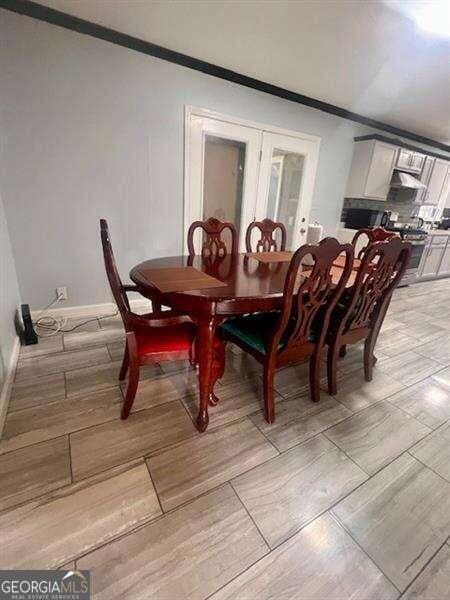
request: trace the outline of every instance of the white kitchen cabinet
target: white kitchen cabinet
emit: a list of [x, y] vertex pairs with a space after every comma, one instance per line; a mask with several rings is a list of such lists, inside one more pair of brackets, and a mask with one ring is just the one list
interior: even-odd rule
[[415, 197], [414, 202], [421, 205], [426, 203], [426, 200], [425, 200], [433, 168], [435, 162], [435, 158], [430, 156], [426, 156], [423, 166], [422, 172], [420, 177], [420, 181], [427, 187], [425, 188], [418, 189]]
[[446, 246], [438, 245], [439, 246], [430, 245], [425, 250], [425, 255], [422, 264], [419, 276], [422, 277], [427, 277], [437, 275], [441, 262], [442, 257]]
[[353, 158], [347, 185], [345, 197], [350, 198], [363, 198], [386, 201], [390, 186], [390, 183], [397, 155], [398, 147], [376, 140], [355, 141]]
[[[443, 253], [442, 259], [439, 267], [438, 274], [440, 276], [450, 276], [450, 246], [449, 240]], [[450, 240], [450, 236], [446, 239]]]
[[407, 171], [416, 173], [420, 173], [424, 165], [426, 159], [425, 155], [416, 151], [403, 148], [399, 148], [397, 156], [396, 164], [396, 168]]
[[427, 188], [422, 200], [423, 204], [439, 205], [442, 200], [444, 194], [446, 194], [446, 189], [444, 185], [446, 182], [449, 169], [449, 164], [447, 161], [437, 158], [434, 162]]

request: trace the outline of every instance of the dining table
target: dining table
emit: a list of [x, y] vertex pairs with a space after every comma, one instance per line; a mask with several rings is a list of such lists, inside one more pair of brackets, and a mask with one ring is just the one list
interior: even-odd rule
[[[196, 425], [201, 433], [207, 428], [209, 420], [208, 408], [215, 405], [218, 399], [214, 392], [214, 385], [218, 376], [214, 366], [217, 328], [228, 318], [251, 313], [281, 309], [284, 285], [292, 254], [288, 252], [226, 254], [222, 257], [186, 256], [173, 256], [147, 260], [133, 267], [130, 272], [130, 277], [141, 294], [158, 304], [169, 307], [179, 313], [188, 315], [197, 325], [197, 357], [199, 373], [199, 404]], [[338, 258], [331, 271], [332, 278], [337, 284], [342, 274], [342, 265]], [[360, 261], [355, 260], [354, 267], [346, 287], [353, 286]], [[305, 265], [300, 275], [307, 277], [312, 267]]]

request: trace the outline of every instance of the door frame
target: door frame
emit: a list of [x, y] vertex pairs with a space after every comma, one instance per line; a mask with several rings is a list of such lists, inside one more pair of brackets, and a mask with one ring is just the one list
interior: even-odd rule
[[302, 216], [306, 225], [308, 224], [311, 206], [321, 141], [321, 137], [294, 130], [286, 129], [221, 113], [208, 109], [185, 104], [184, 117], [184, 197], [183, 242], [182, 254], [187, 247], [187, 232], [190, 224], [201, 214], [202, 200], [198, 195], [193, 193], [193, 183], [190, 179], [190, 167], [191, 161], [203, 161], [203, 156], [193, 155], [192, 150], [191, 138], [195, 133], [196, 122], [192, 117], [200, 117], [212, 119], [230, 124], [256, 129], [264, 133], [272, 133], [310, 142], [311, 151], [308, 162], [308, 171], [310, 175], [307, 184], [303, 185], [302, 202]]

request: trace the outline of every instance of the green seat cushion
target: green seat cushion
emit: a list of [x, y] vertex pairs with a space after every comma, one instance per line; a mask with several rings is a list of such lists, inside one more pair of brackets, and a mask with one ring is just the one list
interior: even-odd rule
[[[267, 342], [279, 320], [280, 313], [276, 311], [255, 314], [229, 319], [221, 327], [231, 336], [242, 341], [261, 354], [265, 354]], [[283, 338], [278, 345], [278, 350], [282, 349], [284, 345]], [[309, 341], [314, 341], [316, 336], [312, 334]]]

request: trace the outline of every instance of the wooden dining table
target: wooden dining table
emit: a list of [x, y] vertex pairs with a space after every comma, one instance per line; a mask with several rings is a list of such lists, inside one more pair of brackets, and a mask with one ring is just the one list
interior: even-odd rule
[[[213, 259], [200, 256], [176, 256], [147, 260], [135, 266], [130, 273], [130, 277], [142, 295], [158, 303], [190, 316], [197, 326], [197, 356], [199, 371], [199, 409], [196, 423], [199, 431], [204, 431], [209, 423], [208, 407], [216, 404], [218, 400], [213, 390], [217, 374], [213, 368], [216, 331], [222, 322], [231, 317], [255, 312], [276, 310], [281, 308], [285, 278], [290, 263], [288, 254], [278, 260], [274, 257], [274, 262], [263, 261], [245, 253], [239, 253]], [[332, 269], [332, 277], [337, 283], [342, 275], [342, 267], [337, 263]], [[353, 286], [359, 264], [358, 260], [346, 286]], [[305, 266], [303, 272], [306, 277], [311, 267]]]

